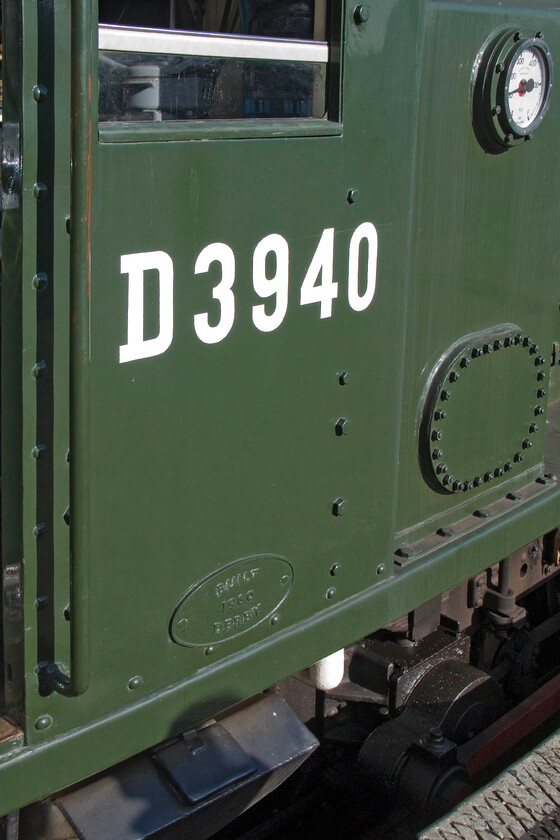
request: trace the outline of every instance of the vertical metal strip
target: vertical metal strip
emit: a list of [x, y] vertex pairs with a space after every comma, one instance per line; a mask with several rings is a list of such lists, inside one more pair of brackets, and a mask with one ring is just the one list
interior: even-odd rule
[[93, 53], [92, 0], [72, 0], [71, 99], [72, 139], [70, 264], [71, 302], [70, 419], [71, 577], [71, 668], [69, 689], [63, 693], [80, 694], [88, 687], [90, 673], [89, 576], [89, 467], [90, 451], [89, 406], [91, 242], [92, 63]]

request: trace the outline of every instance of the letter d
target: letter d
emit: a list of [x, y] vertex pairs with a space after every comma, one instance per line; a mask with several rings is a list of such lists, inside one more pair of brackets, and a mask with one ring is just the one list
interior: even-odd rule
[[[127, 344], [119, 346], [119, 359], [120, 363], [158, 355], [166, 351], [172, 342], [173, 334], [173, 263], [169, 255], [162, 251], [150, 252], [122, 255], [120, 265], [121, 273], [128, 274], [128, 307]], [[144, 340], [144, 272], [154, 269], [159, 273], [159, 333], [155, 338]]]

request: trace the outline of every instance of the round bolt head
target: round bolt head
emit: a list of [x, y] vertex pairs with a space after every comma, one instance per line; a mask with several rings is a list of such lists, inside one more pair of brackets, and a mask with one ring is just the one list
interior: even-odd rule
[[369, 7], [362, 5], [357, 5], [354, 10], [354, 19], [355, 23], [359, 25], [368, 21], [369, 17]]
[[338, 381], [341, 386], [348, 384], [350, 380], [351, 376], [349, 372], [345, 371], [342, 371], [338, 376]]
[[332, 587], [328, 589], [326, 593], [326, 598], [328, 599], [333, 599], [336, 593], [336, 589], [333, 587]]
[[340, 565], [339, 563], [335, 563], [331, 566], [330, 570], [330, 574], [331, 576], [335, 576], [339, 570], [340, 569]]
[[383, 574], [385, 570], [385, 565], [386, 564], [382, 563], [380, 564], [379, 564], [376, 570], [376, 574], [379, 576]]
[[43, 85], [38, 84], [33, 87], [32, 93], [34, 100], [38, 103], [44, 101], [46, 98], [48, 93], [47, 88]]
[[143, 683], [142, 677], [137, 675], [133, 677], [129, 680], [127, 685], [128, 689], [132, 691], [138, 689]]
[[43, 715], [36, 720], [34, 725], [36, 730], [42, 731], [48, 728], [52, 725], [53, 721], [52, 717], [49, 715]]
[[345, 418], [339, 418], [335, 424], [335, 434], [338, 436], [347, 435], [349, 428], [349, 421]]

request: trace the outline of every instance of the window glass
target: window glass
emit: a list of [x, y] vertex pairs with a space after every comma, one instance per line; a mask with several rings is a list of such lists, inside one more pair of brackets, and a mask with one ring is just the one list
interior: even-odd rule
[[116, 0], [99, 0], [99, 118], [100, 122], [323, 117], [326, 111], [326, 86], [328, 47], [325, 41], [326, 19], [326, 0]]

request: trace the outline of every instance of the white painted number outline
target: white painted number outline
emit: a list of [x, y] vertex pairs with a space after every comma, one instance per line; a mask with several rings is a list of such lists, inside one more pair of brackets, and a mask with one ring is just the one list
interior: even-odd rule
[[[121, 273], [128, 276], [127, 343], [119, 347], [120, 363], [161, 355], [170, 347], [173, 339], [173, 260], [163, 250], [123, 255], [120, 262]], [[273, 232], [260, 240], [253, 253], [253, 289], [263, 301], [274, 297], [273, 306], [263, 303], [252, 306], [252, 322], [260, 332], [272, 332], [281, 325], [287, 312], [289, 289], [289, 245], [285, 238]], [[219, 282], [212, 287], [212, 297], [219, 305], [211, 312], [195, 313], [193, 320], [195, 334], [203, 343], [212, 344], [224, 341], [234, 325], [236, 314], [234, 286], [236, 269], [234, 252], [226, 243], [214, 242], [202, 249], [195, 262], [194, 275], [206, 274], [213, 263], [218, 263], [221, 269]], [[378, 239], [376, 228], [370, 221], [358, 226], [351, 236], [348, 252], [348, 303], [355, 312], [363, 311], [373, 302], [376, 286]], [[333, 300], [338, 297], [338, 283], [333, 279], [335, 228], [326, 228], [322, 233], [300, 288], [300, 306], [319, 304], [319, 318], [332, 317]], [[159, 334], [152, 338], [144, 340], [144, 274], [152, 269], [158, 272], [159, 296]], [[364, 289], [360, 294], [360, 263], [367, 254]]]

